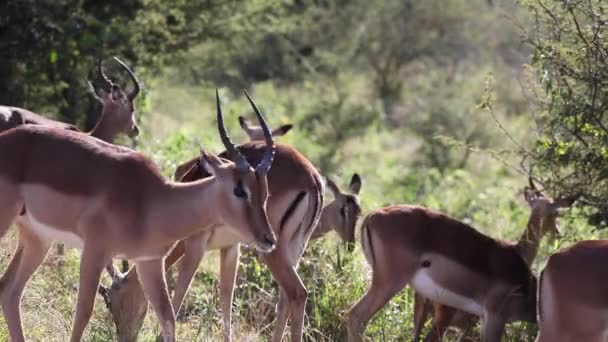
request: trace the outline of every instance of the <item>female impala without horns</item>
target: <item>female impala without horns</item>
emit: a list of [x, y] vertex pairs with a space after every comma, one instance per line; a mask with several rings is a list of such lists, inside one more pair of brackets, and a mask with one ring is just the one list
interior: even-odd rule
[[[526, 228], [514, 246], [516, 250], [522, 257], [528, 266], [531, 266], [537, 254], [541, 241], [546, 234], [554, 238], [559, 235], [557, 220], [558, 213], [561, 208], [569, 208], [573, 203], [576, 197], [566, 197], [553, 199], [544, 195], [536, 187], [531, 177], [529, 177], [529, 187], [524, 188], [524, 197], [531, 210]], [[424, 341], [426, 342], [441, 341], [446, 330], [451, 325], [460, 327], [463, 332], [461, 339], [466, 337], [478, 320], [476, 316], [455, 309], [439, 303], [432, 303], [433, 313], [433, 323], [429, 332]], [[414, 342], [419, 341], [419, 336], [425, 323], [427, 307], [425, 298], [416, 292], [414, 303]]]
[[515, 320], [535, 321], [536, 280], [524, 260], [514, 246], [491, 238], [463, 223], [442, 214], [423, 207], [407, 205], [394, 205], [377, 210], [368, 215], [362, 223], [361, 242], [364, 255], [372, 269], [372, 284], [364, 296], [350, 311], [347, 324], [349, 341], [359, 341], [370, 318], [396, 294], [408, 284], [417, 292], [434, 301], [482, 317], [481, 338], [482, 342], [499, 342], [506, 323]]
[[[275, 247], [276, 239], [268, 221], [266, 206], [268, 191], [266, 176], [271, 167], [275, 148], [271, 135], [260, 113], [257, 117], [267, 134], [261, 161], [254, 170], [243, 156], [235, 158], [235, 163], [202, 152], [197, 162], [213, 176], [186, 184], [168, 181], [149, 159], [129, 149], [112, 145], [76, 132], [41, 126], [28, 125], [12, 129], [0, 135], [0, 236], [4, 235], [25, 204], [27, 220], [19, 220], [19, 241], [17, 249], [5, 273], [0, 279], [0, 300], [12, 342], [24, 341], [19, 308], [23, 288], [43, 260], [52, 241], [59, 241], [82, 248], [78, 297], [71, 342], [80, 341], [92, 313], [95, 297], [103, 268], [115, 257], [124, 257], [134, 262], [147, 297], [160, 321], [164, 342], [175, 341], [175, 318], [164, 276], [164, 258], [177, 241], [217, 225], [228, 225], [246, 241], [252, 241], [261, 252], [269, 252]], [[220, 136], [229, 152], [238, 155], [226, 134], [218, 101], [218, 125]]]

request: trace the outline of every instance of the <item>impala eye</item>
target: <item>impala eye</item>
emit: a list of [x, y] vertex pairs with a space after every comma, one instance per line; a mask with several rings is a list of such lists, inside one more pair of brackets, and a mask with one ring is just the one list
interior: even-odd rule
[[239, 181], [234, 189], [234, 195], [237, 197], [244, 199], [246, 199], [248, 196], [247, 192], [243, 189], [243, 185], [241, 181]]

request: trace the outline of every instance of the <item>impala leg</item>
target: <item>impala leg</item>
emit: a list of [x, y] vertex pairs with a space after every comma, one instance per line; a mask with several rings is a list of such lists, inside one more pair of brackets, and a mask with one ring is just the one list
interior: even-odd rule
[[418, 293], [414, 291], [414, 317], [413, 342], [419, 342], [420, 336], [422, 332], [423, 326], [427, 319], [427, 299]]
[[501, 340], [505, 325], [505, 320], [501, 318], [496, 315], [491, 314], [487, 314], [482, 318], [481, 327], [481, 342], [500, 342]]
[[291, 316], [291, 342], [300, 342], [302, 338], [303, 323], [307, 296], [307, 291], [296, 271], [294, 266], [288, 263], [288, 258], [280, 249], [275, 251], [268, 255], [263, 255], [263, 259], [269, 268], [274, 278], [278, 283], [284, 295], [286, 305], [282, 305], [281, 299], [279, 299], [277, 324], [273, 333], [272, 342], [280, 342], [285, 328], [287, 319]]
[[230, 247], [221, 249], [220, 278], [220, 304], [223, 315], [224, 335], [224, 341], [228, 342], [232, 341], [231, 328], [232, 305], [234, 290], [239, 263], [240, 249], [240, 244], [237, 244]]
[[403, 289], [412, 276], [413, 272], [405, 272], [401, 271], [401, 273], [397, 272], [387, 273], [392, 277], [380, 277], [378, 272], [373, 272], [372, 285], [362, 298], [353, 306], [348, 315], [347, 329], [348, 331], [348, 342], [361, 341], [367, 324], [373, 315], [379, 310], [396, 294]]
[[161, 258], [156, 260], [140, 261], [136, 263], [139, 279], [144, 291], [146, 297], [151, 304], [160, 322], [163, 340], [163, 342], [175, 342], [175, 316], [170, 299], [165, 277], [164, 272], [164, 262]]
[[35, 272], [44, 259], [51, 245], [41, 241], [35, 237], [31, 237], [27, 242], [20, 240], [19, 245], [9, 265], [7, 270], [0, 280], [2, 286], [0, 292], [0, 300], [5, 319], [7, 322], [11, 341], [16, 342], [25, 341], [22, 328], [20, 312], [20, 304], [23, 290], [29, 279]]
[[185, 296], [190, 287], [195, 274], [200, 264], [205, 252], [207, 240], [210, 235], [207, 231], [193, 236], [184, 241], [185, 252], [178, 266], [178, 278], [174, 292], [173, 303], [173, 307], [176, 317], [178, 314]]
[[74, 316], [74, 322], [71, 339], [72, 342], [76, 342], [81, 341], [83, 334], [92, 314], [94, 306], [94, 302], [99, 286], [102, 273], [107, 263], [107, 258], [102, 250], [93, 246], [94, 242], [86, 243], [82, 252], [80, 266], [80, 280], [78, 292], [78, 296], [76, 310]]
[[436, 342], [441, 341], [448, 327], [449, 327], [456, 312], [456, 310], [450, 307], [437, 303], [433, 303], [433, 308], [434, 314], [433, 323], [429, 332], [424, 341], [427, 342]]
[[[281, 341], [284, 334], [284, 331], [287, 325], [290, 314], [288, 307], [286, 307], [288, 300], [286, 294], [283, 289], [279, 287], [279, 297], [276, 308], [276, 315], [277, 315], [275, 324], [275, 328], [273, 332], [273, 342], [277, 341]], [[276, 340], [275, 341], [275, 336], [278, 336]]]

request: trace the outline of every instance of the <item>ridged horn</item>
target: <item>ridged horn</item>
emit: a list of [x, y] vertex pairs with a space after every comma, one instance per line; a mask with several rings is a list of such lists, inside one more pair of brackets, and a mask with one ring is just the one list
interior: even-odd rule
[[224, 124], [219, 95], [219, 91], [216, 89], [217, 120], [220, 137], [230, 157], [236, 165], [237, 170], [244, 173], [248, 171], [250, 167], [250, 165], [246, 158], [237, 150], [235, 146], [231, 141], [226, 131]]
[[130, 101], [133, 101], [140, 91], [141, 89], [141, 84], [140, 82], [130, 68], [122, 61], [118, 58], [119, 57], [113, 56], [114, 60], [118, 63], [126, 70], [134, 84], [134, 89], [127, 95]]
[[109, 88], [110, 89], [112, 89], [114, 85], [112, 81], [106, 76], [103, 70], [103, 67], [101, 58], [98, 58], [97, 60], [97, 64], [98, 72], [99, 76]]
[[259, 175], [266, 176], [271, 168], [274, 158], [275, 151], [276, 147], [275, 147], [271, 132], [263, 116], [245, 89], [244, 92], [254, 111], [257, 117], [264, 134], [265, 139], [266, 143], [266, 150], [262, 159], [256, 167], [256, 171]]

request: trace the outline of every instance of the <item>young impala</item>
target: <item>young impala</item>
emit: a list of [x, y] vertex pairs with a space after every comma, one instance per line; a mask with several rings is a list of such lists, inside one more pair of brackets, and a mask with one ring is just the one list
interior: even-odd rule
[[516, 320], [535, 321], [536, 280], [515, 246], [489, 237], [469, 226], [445, 215], [423, 207], [407, 205], [394, 205], [374, 211], [365, 218], [362, 225], [361, 240], [364, 255], [372, 269], [372, 284], [364, 296], [350, 311], [347, 324], [349, 341], [359, 341], [370, 318], [398, 292], [409, 284], [415, 291], [436, 302], [482, 317], [482, 342], [500, 342], [505, 323]]
[[[535, 186], [533, 180], [529, 178], [530, 187], [524, 188], [524, 197], [531, 210], [526, 228], [515, 246], [516, 249], [530, 267], [537, 254], [542, 238], [546, 235], [555, 236], [559, 234], [557, 219], [559, 209], [570, 207], [574, 201], [574, 198], [559, 198], [554, 200], [543, 195]], [[478, 320], [476, 316], [455, 309], [439, 303], [432, 303], [434, 313], [432, 326], [424, 342], [440, 341], [449, 326], [458, 326], [463, 332], [461, 339], [466, 337]], [[427, 316], [427, 307], [425, 298], [416, 292], [414, 303], [414, 341], [418, 341]]]
[[[267, 177], [272, 164], [275, 147], [269, 130], [265, 127], [266, 143], [260, 145], [260, 161], [255, 169], [234, 147], [224, 129], [221, 110], [218, 105], [218, 129], [223, 142], [235, 163], [202, 152], [196, 163], [213, 175], [187, 184], [168, 181], [149, 159], [129, 149], [112, 145], [79, 133], [45, 126], [27, 125], [15, 128], [0, 135], [0, 236], [4, 235], [25, 204], [27, 219], [18, 219], [19, 241], [17, 249], [5, 273], [0, 279], [0, 301], [12, 342], [24, 341], [20, 315], [21, 295], [28, 280], [43, 260], [52, 241], [58, 240], [81, 248], [80, 281], [71, 341], [80, 341], [93, 310], [94, 300], [103, 270], [113, 257], [123, 257], [135, 262], [144, 291], [160, 321], [163, 341], [175, 341], [175, 318], [164, 276], [164, 260], [177, 241], [220, 225], [229, 226], [243, 241], [252, 241], [261, 252], [269, 252], [275, 247], [276, 239], [267, 217], [266, 204], [269, 195]], [[267, 127], [260, 113], [257, 117], [262, 126]]]
[[581, 241], [550, 256], [546, 266], [540, 276], [538, 292], [538, 317], [539, 331], [536, 342], [605, 342], [608, 338], [608, 282], [608, 270], [605, 263], [608, 258], [608, 240], [596, 240], [594, 241]]
[[[268, 186], [270, 194], [268, 201], [268, 212], [270, 223], [278, 238], [277, 246], [272, 253], [260, 256], [269, 268], [280, 288], [277, 321], [273, 335], [273, 341], [280, 341], [288, 320], [291, 316], [291, 335], [293, 341], [301, 341], [307, 291], [296, 271], [299, 260], [321, 215], [324, 189], [322, 177], [311, 163], [295, 149], [285, 145], [277, 144], [274, 164], [268, 175]], [[231, 310], [237, 270], [239, 262], [239, 237], [222, 229], [218, 229], [193, 236], [179, 244], [167, 258], [167, 267], [181, 258], [178, 268], [178, 279], [175, 289], [173, 300], [175, 311], [178, 312], [184, 298], [205, 251], [212, 249], [220, 249], [220, 303], [223, 314], [224, 336], [225, 341], [232, 341], [231, 326]], [[110, 309], [114, 317], [122, 341], [134, 341], [145, 317], [145, 308], [136, 278], [132, 269], [121, 283], [110, 292]], [[199, 166], [195, 159], [180, 165], [176, 171], [176, 178], [186, 182], [204, 179], [211, 175]], [[252, 141], [236, 147], [250, 162], [257, 162], [262, 156], [263, 144], [259, 141]], [[136, 305], [131, 298], [139, 298]], [[224, 153], [219, 156], [231, 157]], [[126, 310], [130, 314], [123, 314]]]

